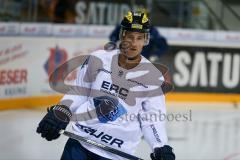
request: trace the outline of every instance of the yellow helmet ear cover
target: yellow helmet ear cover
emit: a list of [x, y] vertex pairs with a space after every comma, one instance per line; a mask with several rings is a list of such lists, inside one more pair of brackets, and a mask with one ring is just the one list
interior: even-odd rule
[[144, 13], [142, 20], [142, 23], [144, 23], [148, 22], [148, 18], [146, 14]]
[[133, 16], [131, 11], [129, 11], [126, 16], [125, 16], [127, 20], [128, 20], [131, 24], [133, 20]]

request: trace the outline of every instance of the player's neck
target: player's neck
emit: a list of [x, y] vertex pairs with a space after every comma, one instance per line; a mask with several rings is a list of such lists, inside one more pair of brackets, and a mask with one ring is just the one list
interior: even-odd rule
[[141, 56], [140, 54], [136, 57], [133, 59], [129, 59], [123, 54], [119, 54], [118, 61], [118, 65], [123, 68], [126, 69], [131, 69], [135, 67], [139, 64], [141, 60]]

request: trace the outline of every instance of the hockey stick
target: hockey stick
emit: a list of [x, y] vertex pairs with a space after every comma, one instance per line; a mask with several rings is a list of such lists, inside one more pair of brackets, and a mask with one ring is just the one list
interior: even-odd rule
[[64, 135], [70, 138], [81, 141], [85, 143], [87, 143], [102, 149], [106, 151], [110, 152], [119, 156], [132, 160], [144, 160], [140, 158], [134, 156], [121, 151], [115, 149], [99, 143], [94, 141], [81, 136], [75, 134], [64, 130], [61, 130], [59, 133]]

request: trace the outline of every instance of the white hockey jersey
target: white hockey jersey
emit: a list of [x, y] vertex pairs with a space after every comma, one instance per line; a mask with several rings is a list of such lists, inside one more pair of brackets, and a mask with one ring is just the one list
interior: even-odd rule
[[[132, 69], [126, 70], [118, 65], [118, 60], [119, 50], [107, 51], [103, 50], [99, 50], [92, 53], [79, 70], [77, 76], [75, 83], [76, 87], [82, 87], [86, 90], [82, 94], [80, 89], [79, 95], [73, 95], [67, 94], [62, 98], [61, 103], [68, 105], [74, 115], [71, 122], [74, 133], [103, 144], [130, 154], [134, 154], [137, 146], [141, 140], [143, 135], [145, 139], [148, 142], [152, 149], [156, 147], [161, 147], [167, 143], [167, 138], [165, 126], [165, 121], [158, 116], [166, 114], [165, 98], [161, 90], [161, 84], [164, 79], [160, 72], [145, 58], [142, 56], [141, 61], [137, 66]], [[92, 152], [104, 157], [111, 159], [125, 159], [121, 157], [87, 144], [80, 142], [84, 147]], [[103, 106], [108, 106], [105, 108], [100, 108]]]

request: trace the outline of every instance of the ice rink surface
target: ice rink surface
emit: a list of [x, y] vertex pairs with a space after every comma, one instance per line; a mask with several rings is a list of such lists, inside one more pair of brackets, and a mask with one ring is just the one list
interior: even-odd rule
[[[239, 104], [207, 104], [200, 103], [196, 104], [184, 103], [170, 103], [168, 106], [168, 112], [170, 116], [167, 125], [169, 140], [169, 144], [173, 146], [177, 159], [190, 160], [218, 159], [225, 160], [240, 160], [240, 113]], [[36, 128], [39, 122], [46, 113], [46, 109], [26, 109], [24, 110], [10, 110], [0, 111], [0, 160], [55, 160], [60, 159], [67, 137], [63, 136], [56, 140], [49, 142], [41, 138], [39, 134], [36, 134]], [[145, 159], [149, 159], [150, 149], [146, 143], [147, 142], [141, 141], [137, 150], [136, 155]], [[191, 116], [191, 120], [185, 121], [172, 120], [172, 115], [183, 114], [187, 116]]]

